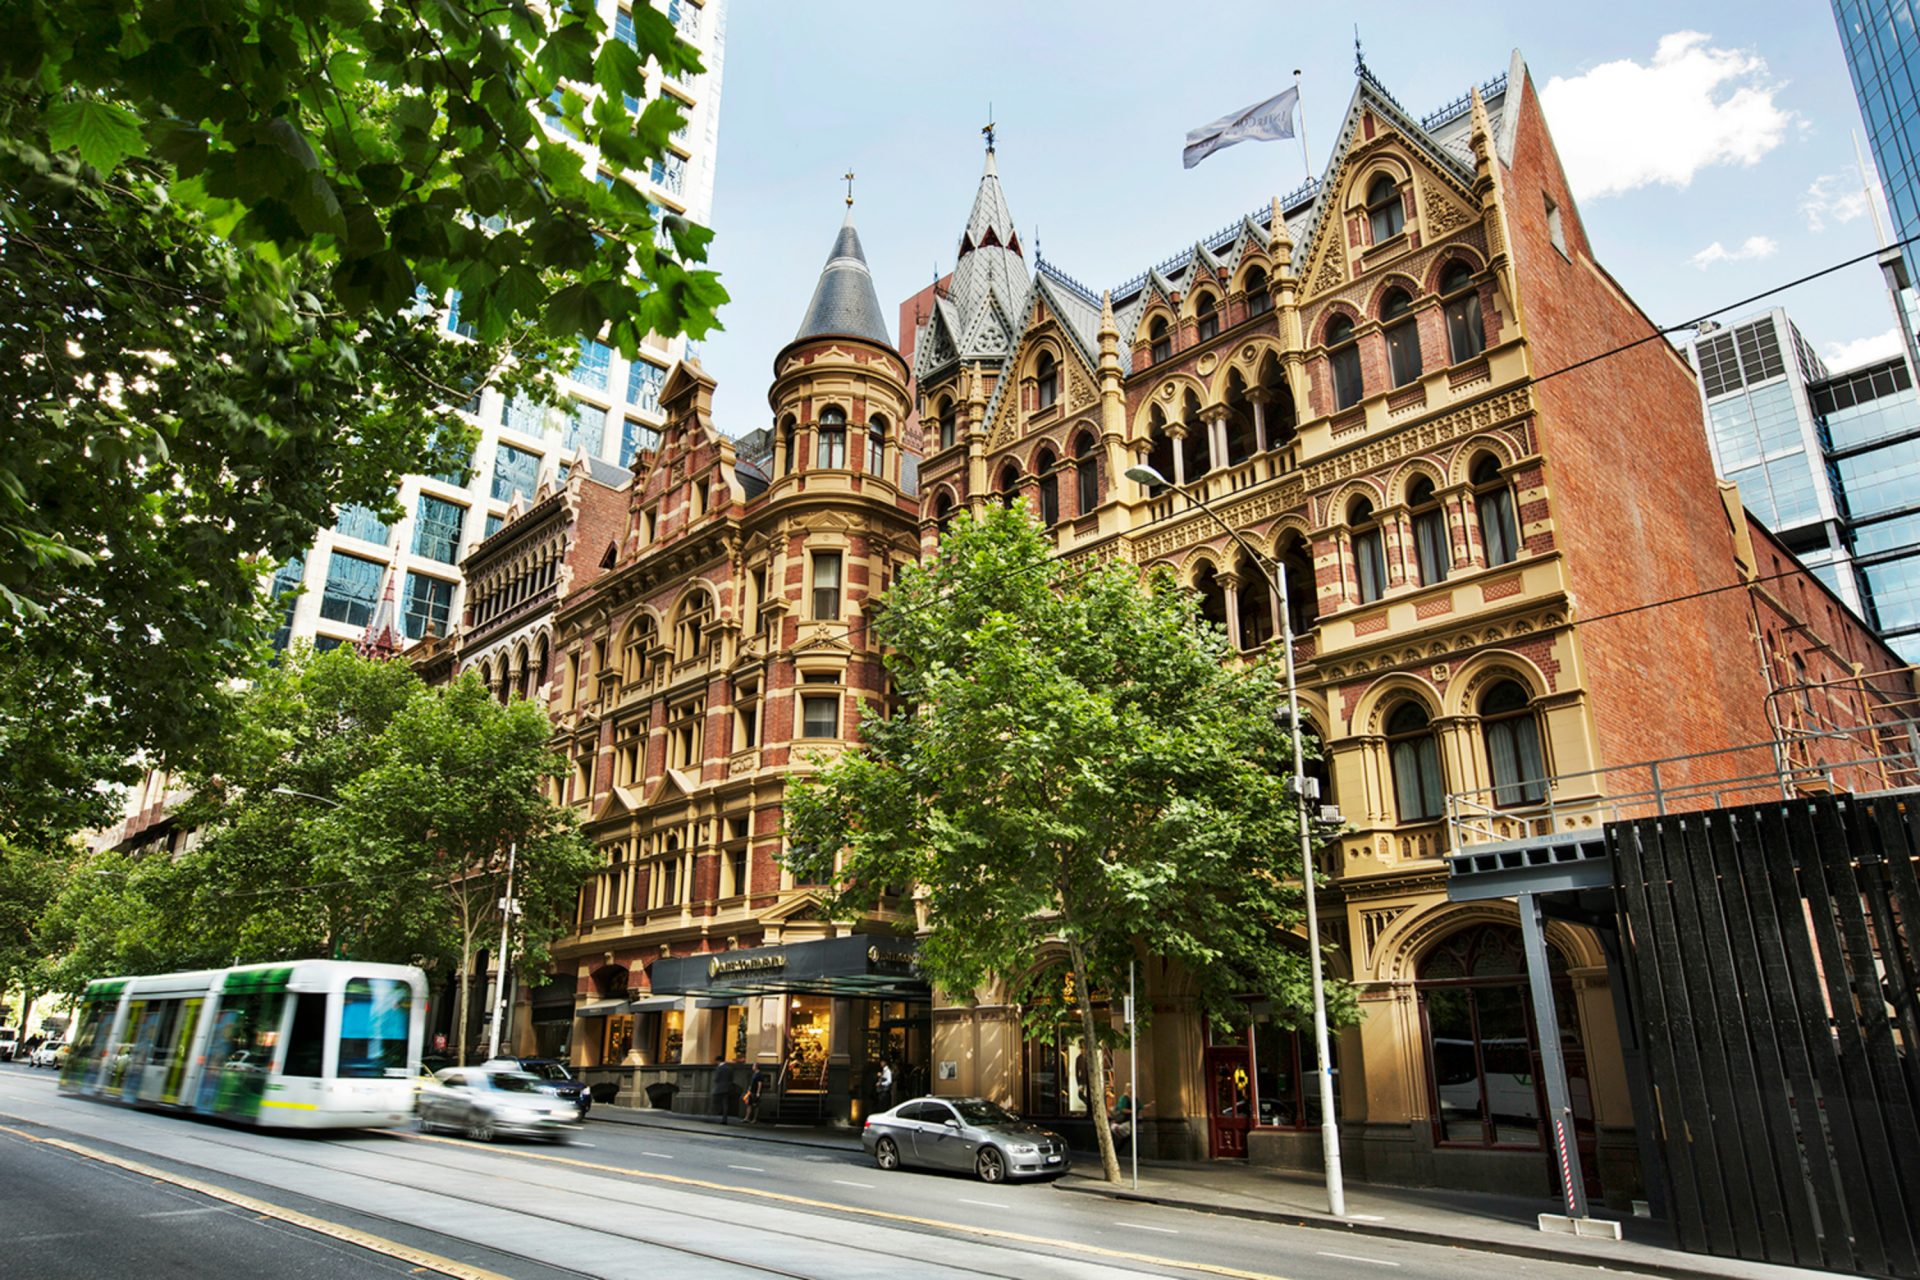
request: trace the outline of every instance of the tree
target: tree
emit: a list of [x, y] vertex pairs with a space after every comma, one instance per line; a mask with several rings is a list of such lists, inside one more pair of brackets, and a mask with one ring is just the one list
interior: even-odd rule
[[[1290, 742], [1282, 725], [1283, 687], [1271, 665], [1231, 663], [1223, 634], [1199, 619], [1194, 599], [1163, 574], [1146, 582], [1124, 563], [1070, 572], [1027, 512], [990, 509], [983, 520], [962, 515], [943, 536], [937, 560], [902, 572], [874, 626], [887, 655], [897, 711], [863, 723], [864, 744], [788, 790], [786, 809], [795, 877], [837, 884], [829, 908], [838, 915], [870, 908], [885, 885], [917, 884], [927, 896], [928, 924], [918, 963], [934, 984], [964, 994], [998, 980], [1023, 1004], [1028, 1035], [1043, 1039], [1060, 1034], [1059, 1014], [1071, 1013], [1088, 1056], [1093, 1105], [1104, 1106], [1107, 1076], [1099, 1047], [1113, 1036], [1095, 1012], [1099, 994], [1122, 988], [1131, 961], [1143, 953], [1182, 965], [1206, 1015], [1223, 1019], [1249, 994], [1270, 998], [1278, 1011], [1311, 1008], [1307, 955], [1287, 940], [1302, 915]], [[1120, 1176], [1109, 1128], [1094, 1124], [1108, 1179]], [[1041, 963], [1057, 947], [1064, 964]]]
[[23, 998], [19, 1014], [25, 1034], [24, 1018], [38, 994], [50, 988], [42, 925], [48, 911], [59, 896], [82, 852], [77, 846], [34, 847], [17, 843], [0, 835], [0, 1003], [11, 992], [18, 991]]

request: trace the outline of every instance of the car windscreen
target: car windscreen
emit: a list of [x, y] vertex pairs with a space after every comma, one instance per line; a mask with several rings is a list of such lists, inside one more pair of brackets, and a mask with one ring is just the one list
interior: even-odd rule
[[952, 1104], [966, 1123], [980, 1125], [990, 1125], [1016, 1122], [1017, 1118], [1000, 1106], [989, 1101], [973, 1100], [957, 1101]]
[[526, 1093], [537, 1092], [541, 1081], [533, 1075], [523, 1072], [486, 1072], [483, 1077], [489, 1081], [493, 1089], [507, 1092]]
[[526, 1072], [548, 1081], [568, 1081], [572, 1079], [565, 1067], [558, 1063], [544, 1063], [526, 1064], [524, 1068]]

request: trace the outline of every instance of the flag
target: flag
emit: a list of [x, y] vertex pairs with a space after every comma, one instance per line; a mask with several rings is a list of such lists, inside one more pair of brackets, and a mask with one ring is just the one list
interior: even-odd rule
[[1190, 169], [1215, 151], [1248, 140], [1260, 141], [1293, 138], [1295, 134], [1293, 117], [1299, 94], [1295, 85], [1267, 100], [1230, 114], [1188, 133], [1183, 155], [1183, 167]]

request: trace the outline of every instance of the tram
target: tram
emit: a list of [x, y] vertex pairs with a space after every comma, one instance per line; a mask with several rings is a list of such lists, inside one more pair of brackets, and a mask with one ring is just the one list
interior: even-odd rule
[[393, 1126], [412, 1120], [425, 1017], [425, 975], [411, 966], [311, 960], [152, 976], [103, 979], [90, 983], [80, 1002], [70, 1054], [59, 1081], [62, 1093], [103, 1098], [143, 1107], [213, 1116], [263, 1127], [313, 1128]]

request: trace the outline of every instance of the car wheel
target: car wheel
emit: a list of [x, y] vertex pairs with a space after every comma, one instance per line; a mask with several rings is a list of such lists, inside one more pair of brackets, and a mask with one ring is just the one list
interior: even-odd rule
[[877, 1167], [885, 1171], [896, 1171], [902, 1166], [897, 1145], [891, 1137], [882, 1137], [877, 1140], [875, 1148], [875, 1159]]
[[495, 1128], [490, 1118], [484, 1117], [479, 1117], [470, 1120], [466, 1132], [466, 1136], [473, 1141], [491, 1143], [495, 1138]]
[[976, 1156], [976, 1172], [981, 1181], [987, 1183], [1000, 1183], [1006, 1178], [1005, 1159], [995, 1147], [983, 1147]]
[[433, 1134], [438, 1127], [429, 1117], [423, 1109], [417, 1117], [417, 1123], [418, 1131], [422, 1134]]

